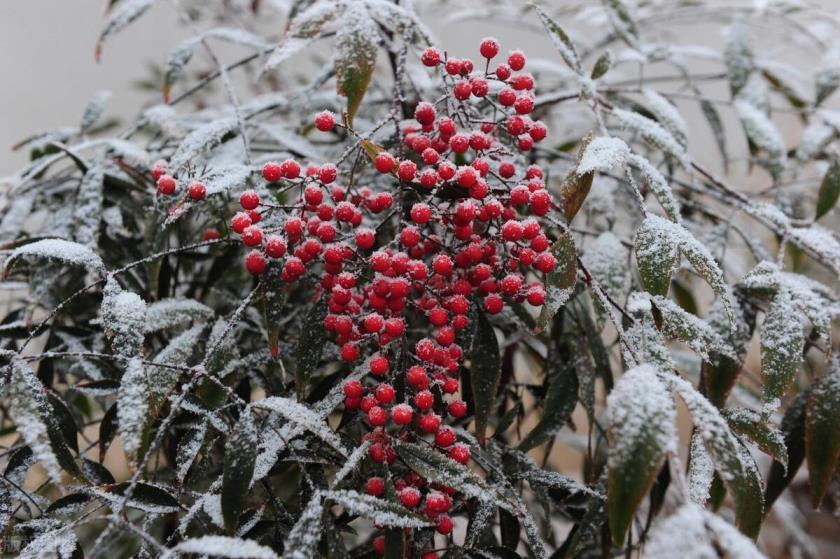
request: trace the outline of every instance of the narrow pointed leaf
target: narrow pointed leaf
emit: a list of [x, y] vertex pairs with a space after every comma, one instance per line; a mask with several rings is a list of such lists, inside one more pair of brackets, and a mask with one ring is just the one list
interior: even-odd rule
[[479, 311], [477, 315], [476, 329], [471, 348], [471, 382], [474, 405], [474, 413], [476, 434], [482, 445], [485, 438], [489, 419], [495, 403], [497, 390], [501, 375], [501, 365], [499, 347], [495, 332], [487, 317], [483, 312]]
[[764, 397], [767, 401], [782, 397], [793, 380], [803, 359], [804, 334], [797, 311], [794, 307], [788, 289], [780, 289], [770, 305], [761, 328], [760, 337], [762, 370], [764, 379]]
[[539, 333], [545, 330], [561, 307], [566, 304], [573, 294], [577, 279], [577, 254], [572, 234], [568, 231], [563, 231], [558, 240], [554, 242], [550, 249], [557, 261], [557, 266], [554, 272], [550, 273], [546, 279], [547, 296], [535, 326], [535, 333]]
[[370, 83], [374, 72], [378, 50], [379, 28], [362, 2], [350, 3], [342, 16], [342, 24], [337, 35], [335, 68], [339, 94], [347, 97], [347, 109], [348, 123], [352, 126], [353, 120]]
[[819, 219], [830, 211], [836, 204], [840, 196], [840, 160], [835, 160], [828, 169], [822, 181], [818, 192], [815, 219]]
[[221, 499], [224, 522], [226, 531], [230, 534], [234, 533], [239, 523], [239, 517], [243, 508], [253, 474], [258, 444], [257, 430], [250, 410], [246, 409], [240, 417], [226, 445], [224, 469]]
[[808, 463], [811, 500], [813, 508], [818, 509], [833, 477], [840, 454], [840, 390], [840, 359], [835, 357], [826, 372], [813, 389], [808, 401], [806, 423], [806, 452]]

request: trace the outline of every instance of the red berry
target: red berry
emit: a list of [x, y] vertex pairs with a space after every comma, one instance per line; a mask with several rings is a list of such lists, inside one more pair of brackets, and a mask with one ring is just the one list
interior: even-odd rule
[[319, 168], [318, 172], [318, 176], [319, 180], [325, 184], [329, 184], [333, 182], [337, 179], [338, 172], [336, 167], [331, 164], [325, 164]]
[[359, 348], [352, 342], [348, 342], [343, 345], [341, 351], [341, 357], [344, 361], [349, 362], [353, 362], [357, 360], [360, 354]]
[[519, 114], [528, 114], [533, 110], [534, 106], [534, 98], [530, 95], [523, 95], [518, 97], [513, 105], [515, 110]]
[[426, 390], [422, 390], [415, 395], [414, 399], [414, 403], [418, 410], [427, 410], [431, 408], [434, 403], [434, 396], [430, 391]]
[[409, 509], [413, 509], [419, 505], [421, 498], [420, 492], [416, 488], [412, 487], [406, 487], [399, 493], [399, 497], [401, 502], [405, 507]]
[[503, 224], [501, 230], [502, 236], [506, 241], [513, 242], [520, 240], [523, 235], [523, 228], [520, 222], [513, 220], [509, 220]]
[[413, 180], [416, 174], [417, 168], [416, 164], [410, 160], [404, 160], [399, 163], [398, 169], [398, 175], [399, 179], [405, 182], [409, 182]]
[[502, 311], [504, 307], [504, 303], [502, 298], [495, 294], [491, 294], [484, 298], [484, 310], [490, 314], [497, 314]]
[[288, 179], [295, 179], [299, 177], [301, 169], [299, 164], [295, 160], [291, 159], [286, 159], [282, 164], [281, 169], [283, 176]]
[[377, 171], [384, 174], [393, 172], [396, 162], [393, 156], [389, 153], [384, 151], [377, 154], [374, 160], [374, 164]]
[[429, 378], [424, 368], [420, 366], [413, 366], [406, 372], [406, 379], [409, 384], [416, 389], [420, 390], [424, 390], [429, 387]]
[[440, 63], [441, 59], [441, 55], [439, 51], [433, 47], [429, 47], [422, 53], [421, 57], [421, 61], [424, 65], [428, 67], [432, 67], [436, 66]]
[[262, 173], [265, 180], [269, 182], [277, 182], [284, 176], [283, 167], [279, 164], [275, 162], [269, 162], [264, 165]]
[[441, 417], [434, 413], [430, 413], [422, 416], [419, 420], [419, 426], [421, 430], [428, 433], [432, 433], [436, 432], [439, 428], [441, 423]]
[[523, 52], [515, 49], [515, 51], [511, 51], [508, 57], [508, 64], [512, 70], [517, 71], [521, 71], [524, 67], [526, 62], [526, 58]]
[[366, 250], [372, 248], [374, 244], [375, 240], [375, 234], [373, 230], [366, 228], [360, 228], [355, 232], [355, 236], [356, 244], [360, 249]]
[[241, 241], [247, 246], [251, 247], [255, 247], [260, 245], [262, 241], [262, 232], [260, 228], [255, 226], [248, 226], [242, 233]]
[[164, 174], [157, 181], [157, 190], [159, 194], [164, 195], [173, 195], [177, 188], [177, 182], [172, 176]]
[[420, 102], [417, 106], [414, 113], [414, 117], [421, 125], [432, 125], [436, 117], [436, 112], [433, 105], [427, 102]]
[[530, 288], [527, 295], [527, 302], [533, 306], [540, 306], [544, 304], [546, 298], [546, 294], [544, 288], [537, 286], [533, 286], [535, 287]]
[[252, 221], [248, 214], [243, 212], [239, 212], [232, 217], [230, 224], [231, 228], [235, 233], [240, 234], [248, 227], [252, 224]]
[[365, 329], [368, 333], [376, 333], [380, 331], [383, 327], [384, 321], [381, 315], [377, 313], [373, 313], [367, 316], [366, 316], [363, 322]]
[[349, 398], [361, 398], [364, 393], [364, 388], [359, 380], [350, 380], [345, 382], [343, 386], [343, 391], [345, 395]]
[[462, 464], [466, 464], [469, 460], [470, 456], [470, 452], [468, 447], [464, 445], [459, 444], [454, 446], [449, 450], [448, 455], [453, 460]]
[[462, 80], [457, 82], [453, 88], [453, 96], [460, 101], [464, 101], [468, 99], [472, 93], [472, 83], [468, 80]]
[[465, 416], [467, 411], [466, 403], [460, 400], [456, 400], [451, 402], [448, 406], [448, 412], [451, 416], [455, 418], [459, 418]]
[[393, 338], [401, 336], [404, 332], [405, 328], [405, 325], [402, 319], [398, 318], [391, 318], [386, 320], [384, 326], [386, 333]]
[[395, 424], [400, 425], [406, 425], [411, 423], [413, 419], [413, 411], [411, 407], [406, 404], [401, 404], [394, 407], [391, 412], [392, 418]]
[[440, 515], [437, 520], [437, 524], [436, 528], [437, 532], [443, 535], [447, 535], [451, 533], [453, 529], [453, 522], [451, 518], [447, 515]]
[[432, 213], [431, 209], [428, 204], [422, 203], [417, 203], [412, 206], [410, 214], [413, 221], [418, 224], [424, 224], [428, 222], [431, 218]]
[[272, 235], [268, 237], [265, 246], [265, 251], [268, 256], [272, 258], [280, 258], [286, 254], [286, 244], [282, 237]]
[[372, 543], [372, 546], [375, 554], [379, 556], [384, 556], [386, 546], [385, 537], [380, 535], [375, 538]]
[[454, 431], [450, 428], [446, 427], [447, 428], [441, 428], [435, 435], [435, 444], [441, 447], [448, 447], [455, 443], [456, 435]]
[[375, 388], [374, 395], [375, 397], [380, 404], [390, 404], [394, 400], [395, 396], [395, 390], [391, 385], [386, 383], [382, 383]]
[[380, 356], [376, 356], [371, 360], [370, 365], [370, 371], [372, 375], [379, 376], [383, 376], [388, 373], [389, 368], [389, 364], [387, 358]]
[[206, 187], [203, 183], [197, 182], [191, 184], [188, 188], [188, 195], [191, 199], [195, 201], [199, 201], [203, 200], [206, 196]]
[[500, 64], [497, 68], [495, 73], [498, 80], [505, 81], [509, 79], [511, 75], [511, 67], [507, 64]]
[[203, 235], [204, 241], [218, 240], [221, 236], [219, 232], [216, 228], [208, 228]]
[[264, 273], [266, 268], [266, 261], [262, 253], [256, 250], [251, 252], [246, 256], [245, 265], [248, 272], [254, 275], [260, 275]]
[[491, 59], [495, 57], [498, 54], [500, 46], [497, 40], [493, 38], [485, 38], [481, 43], [479, 49], [480, 53], [484, 58]]
[[315, 126], [321, 131], [328, 132], [334, 129], [335, 123], [335, 118], [332, 112], [328, 111], [324, 111], [316, 116], [315, 121]]
[[547, 252], [542, 253], [538, 254], [533, 263], [534, 267], [538, 270], [545, 273], [549, 273], [553, 271], [556, 267], [557, 262], [555, 257], [551, 254]]
[[152, 166], [151, 175], [156, 184], [160, 177], [166, 174], [167, 168], [168, 166], [166, 160], [157, 160]]
[[368, 478], [365, 484], [365, 490], [366, 494], [378, 497], [382, 496], [385, 492], [385, 482], [383, 478], [379, 477], [372, 477]]
[[368, 420], [371, 425], [375, 427], [379, 427], [384, 425], [387, 421], [388, 417], [388, 412], [380, 406], [373, 406], [367, 413]]

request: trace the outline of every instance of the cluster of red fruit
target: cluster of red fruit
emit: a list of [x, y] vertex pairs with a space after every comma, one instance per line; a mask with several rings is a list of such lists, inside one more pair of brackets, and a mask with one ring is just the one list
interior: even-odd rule
[[[318, 274], [319, 290], [329, 309], [324, 328], [335, 336], [345, 362], [356, 362], [364, 352], [374, 354], [369, 362], [372, 382], [348, 381], [344, 386], [346, 410], [361, 410], [371, 428], [369, 457], [385, 467], [397, 461], [391, 437], [412, 440], [428, 435], [439, 450], [462, 465], [470, 461], [469, 447], [457, 443], [455, 431], [442, 423], [466, 416], [466, 403], [454, 397], [461, 391], [457, 375], [465, 354], [456, 341], [457, 333], [468, 326], [471, 307], [477, 299], [487, 314], [501, 313], [507, 300], [541, 306], [547, 297], [540, 277], [557, 267], [541, 218], [553, 207], [539, 166], [522, 164], [520, 152], [527, 152], [548, 135], [546, 125], [529, 117], [534, 108], [534, 78], [523, 71], [527, 59], [517, 50], [491, 70], [491, 61], [499, 54], [499, 43], [486, 38], [479, 47], [487, 69], [476, 73], [472, 60], [447, 58], [431, 47], [420, 56], [423, 65], [443, 68], [444, 95], [434, 103], [418, 102], [413, 115], [417, 125], [404, 126], [392, 153], [377, 146], [366, 146], [376, 172], [369, 180], [370, 187], [347, 188], [337, 183], [339, 170], [332, 164], [303, 168], [294, 160], [265, 164], [262, 175], [271, 188], [300, 193], [294, 206], [276, 206], [249, 189], [240, 196], [242, 211], [233, 216], [228, 226], [251, 251], [244, 264], [253, 275], [278, 272], [283, 281], [295, 282], [309, 273]], [[448, 515], [456, 489], [431, 486], [410, 470], [404, 477], [391, 477], [404, 507], [421, 510], [436, 522], [440, 534], [450, 534], [453, 522]], [[434, 332], [416, 342], [407, 371], [399, 367], [397, 341], [407, 341], [407, 319], [416, 319], [418, 330]], [[173, 195], [178, 185], [161, 162], [152, 170], [161, 195]], [[261, 211], [286, 211], [281, 227], [261, 228]], [[335, 114], [323, 111], [313, 121], [320, 132], [329, 133], [337, 126]], [[365, 488], [370, 495], [382, 495], [385, 489], [383, 478], [370, 478]], [[392, 378], [405, 375], [405, 402], [398, 402]], [[199, 202], [207, 190], [197, 182], [188, 187], [188, 197]], [[384, 548], [384, 539], [374, 540], [378, 553]], [[215, 238], [220, 234], [211, 229], [204, 238]], [[354, 183], [365, 182], [355, 171]]]

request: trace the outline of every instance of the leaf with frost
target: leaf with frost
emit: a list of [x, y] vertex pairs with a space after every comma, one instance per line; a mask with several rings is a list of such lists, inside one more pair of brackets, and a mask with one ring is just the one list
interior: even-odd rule
[[317, 555], [317, 548], [324, 530], [324, 523], [322, 517], [324, 513], [324, 505], [322, 493], [318, 492], [312, 495], [308, 503], [286, 538], [283, 559], [314, 559]]
[[840, 85], [840, 46], [836, 45], [827, 51], [820, 66], [817, 70], [815, 77], [815, 105], [819, 105], [826, 99], [834, 93]]
[[684, 149], [688, 143], [688, 126], [685, 120], [674, 105], [665, 97], [656, 91], [650, 88], [645, 88], [643, 92], [648, 108], [656, 118], [657, 121], [665, 127], [679, 143]]
[[766, 559], [751, 540], [740, 533], [730, 524], [718, 516], [693, 503], [685, 503], [671, 515], [654, 524], [645, 547], [645, 559], [671, 559], [677, 557], [684, 559], [716, 559], [720, 558], [739, 559]]
[[694, 351], [704, 359], [708, 361], [710, 352], [714, 351], [725, 354], [734, 354], [733, 350], [729, 347], [721, 336], [704, 320], [686, 311], [672, 300], [659, 296], [654, 296], [650, 298], [662, 316], [662, 331], [668, 336], [682, 340]]
[[770, 401], [783, 396], [796, 374], [803, 359], [803, 352], [805, 340], [799, 314], [795, 308], [789, 290], [781, 288], [768, 308], [760, 333], [762, 370], [764, 379], [764, 399]]
[[775, 174], [786, 168], [786, 148], [780, 132], [773, 123], [762, 111], [749, 101], [740, 98], [735, 100], [734, 105], [748, 138], [753, 144], [767, 153], [770, 159], [771, 169]]
[[840, 401], [840, 358], [834, 356], [825, 373], [816, 384], [808, 400], [806, 422], [806, 452], [808, 463], [810, 492], [812, 505], [815, 509], [819, 507], [835, 473], [840, 453]]
[[176, 478], [179, 484], [183, 484], [190, 469], [197, 457], [204, 443], [208, 430], [208, 423], [202, 420], [197, 426], [182, 437], [178, 444], [176, 455]]
[[260, 73], [264, 73], [275, 68], [283, 62], [309, 45], [320, 35], [326, 25], [337, 18], [340, 12], [340, 4], [328, 1], [320, 1], [313, 3], [300, 13], [295, 15], [291, 22], [284, 38], [269, 57]]
[[2, 219], [0, 219], [0, 242], [6, 242], [14, 240], [19, 236], [32, 209], [35, 198], [35, 193], [30, 193], [23, 195], [17, 195], [8, 200], [8, 204], [2, 214]]
[[681, 211], [680, 205], [675, 196], [672, 189], [663, 175], [652, 165], [648, 159], [639, 155], [633, 154], [630, 158], [631, 164], [638, 169], [643, 179], [659, 202], [668, 217], [676, 223], [680, 223], [681, 219], [680, 215]]
[[625, 128], [637, 133], [648, 142], [667, 154], [675, 158], [684, 168], [689, 169], [691, 165], [690, 160], [683, 147], [667, 129], [657, 122], [638, 113], [623, 109], [615, 108], [611, 112], [621, 123]]
[[678, 376], [671, 374], [663, 377], [673, 391], [679, 395], [686, 405], [692, 418], [696, 434], [702, 439], [720, 477], [735, 500], [735, 512], [737, 525], [742, 532], [753, 538], [757, 536], [764, 513], [762, 481], [755, 462], [736, 437], [719, 411], [710, 401], [696, 390], [690, 383]]
[[[198, 346], [203, 339], [203, 333], [208, 325], [201, 323], [194, 326], [170, 340], [169, 344], [160, 351], [152, 362], [156, 364], [184, 367], [195, 353]], [[151, 372], [150, 388], [153, 395], [157, 398], [165, 396], [176, 384], [182, 372], [168, 367], [157, 367], [151, 365]]]
[[104, 27], [99, 36], [96, 46], [96, 59], [99, 60], [101, 56], [102, 47], [105, 41], [125, 28], [141, 16], [153, 5], [155, 0], [126, 0], [121, 3], [117, 9], [110, 13]]
[[587, 269], [610, 296], [617, 301], [622, 301], [626, 298], [629, 282], [629, 274], [628, 263], [629, 251], [615, 234], [610, 231], [605, 231], [599, 235], [583, 254], [582, 260]]
[[98, 243], [101, 217], [104, 198], [103, 191], [104, 168], [101, 164], [97, 164], [87, 170], [81, 181], [76, 195], [74, 207], [74, 237], [75, 241], [90, 248], [95, 249]]
[[624, 141], [619, 138], [604, 136], [594, 138], [586, 147], [581, 159], [576, 169], [576, 174], [581, 175], [596, 171], [606, 171], [612, 168], [623, 165], [630, 156], [630, 149]]
[[755, 411], [743, 408], [728, 408], [723, 411], [723, 415], [734, 432], [750, 440], [763, 452], [767, 454], [787, 468], [788, 452], [782, 435], [767, 418]]
[[702, 506], [706, 504], [710, 497], [710, 491], [715, 473], [714, 464], [706, 448], [702, 438], [697, 432], [691, 438], [689, 454], [688, 489], [690, 499], [695, 503]]
[[741, 24], [735, 24], [732, 29], [724, 51], [724, 57], [729, 77], [730, 87], [733, 97], [737, 95], [746, 85], [754, 68], [753, 54], [746, 31], [745, 26]]
[[797, 149], [796, 156], [799, 163], [806, 163], [819, 154], [836, 138], [838, 133], [835, 127], [818, 120], [815, 120], [803, 130], [799, 145]]
[[657, 377], [656, 369], [652, 365], [644, 364], [629, 370], [622, 376], [608, 396], [606, 416], [608, 440], [608, 457], [607, 506], [610, 528], [616, 546], [622, 546], [627, 531], [639, 505], [653, 483], [668, 453], [674, 452], [676, 443], [676, 410], [672, 397]]
[[331, 486], [334, 488], [338, 486], [344, 479], [358, 469], [365, 458], [369, 449], [372, 444], [372, 440], [365, 440], [362, 444], [356, 447], [333, 478]]
[[14, 420], [17, 431], [52, 481], [61, 483], [61, 468], [81, 477], [80, 472], [62, 434], [58, 419], [48, 399], [43, 385], [27, 363], [14, 356], [11, 365], [11, 373], [9, 381], [9, 414]]
[[190, 133], [180, 144], [171, 158], [169, 168], [175, 172], [202, 153], [220, 144], [224, 138], [238, 129], [238, 124], [235, 118], [223, 118], [214, 120], [199, 127]]
[[565, 177], [560, 187], [560, 196], [562, 203], [562, 209], [567, 222], [569, 224], [579, 211], [591, 190], [593, 184], [594, 172], [582, 173], [578, 173], [577, 168], [588, 146], [592, 141], [593, 137], [591, 133], [585, 136], [581, 141], [577, 156], [577, 160], [574, 168]]
[[629, 353], [626, 348], [622, 348], [625, 360], [632, 365], [643, 363], [649, 363], [655, 365], [660, 371], [669, 371], [675, 368], [671, 353], [667, 347], [661, 333], [657, 328], [652, 315], [652, 308], [649, 297], [636, 293], [632, 293], [628, 301], [627, 312], [633, 315], [636, 319], [632, 325], [625, 330], [625, 342], [633, 350], [634, 354]]
[[221, 504], [225, 528], [228, 533], [233, 533], [238, 525], [240, 514], [247, 498], [248, 490], [253, 474], [258, 442], [258, 433], [250, 409], [246, 408], [240, 416], [225, 446], [224, 470], [221, 497]]
[[165, 299], [149, 304], [146, 311], [144, 330], [147, 334], [167, 329], [178, 327], [194, 321], [206, 321], [212, 318], [215, 313], [211, 308], [193, 299]]
[[334, 502], [344, 508], [346, 512], [372, 520], [377, 525], [395, 528], [424, 528], [434, 525], [429, 520], [408, 511], [402, 505], [366, 494], [362, 494], [352, 490], [339, 490], [322, 492], [324, 498]]
[[573, 43], [564, 30], [538, 5], [534, 4], [534, 8], [540, 20], [544, 27], [548, 32], [552, 42], [565, 62], [573, 71], [579, 75], [583, 73], [580, 59]]
[[637, 26], [630, 14], [630, 12], [621, 0], [604, 0], [604, 4], [608, 18], [617, 35], [629, 45], [635, 49], [642, 47]]
[[590, 76], [590, 80], [596, 80], [601, 78], [608, 72], [615, 62], [614, 57], [611, 51], [607, 50], [601, 54], [594, 64]]
[[801, 248], [809, 252], [820, 262], [831, 269], [840, 276], [840, 242], [834, 234], [829, 230], [817, 224], [813, 224], [809, 227], [793, 227], [788, 230], [789, 240]]
[[77, 537], [71, 528], [64, 526], [39, 535], [30, 541], [25, 548], [21, 549], [17, 557], [20, 559], [43, 559], [47, 557], [62, 559], [70, 559], [76, 556], [78, 545]]
[[101, 272], [105, 270], [104, 264], [99, 256], [88, 247], [81, 244], [61, 239], [45, 239], [23, 245], [17, 248], [9, 255], [4, 264], [4, 271], [7, 276], [13, 265], [20, 259], [27, 261], [47, 260], [73, 266], [83, 267]]
[[150, 410], [149, 402], [150, 388], [147, 373], [141, 359], [136, 357], [128, 362], [118, 390], [117, 407], [119, 433], [122, 439], [124, 449], [131, 460], [139, 458], [138, 454], [144, 444], [144, 439], [147, 435]]
[[336, 51], [334, 66], [339, 94], [347, 97], [347, 121], [351, 126], [372, 78], [375, 67], [380, 39], [380, 34], [378, 26], [362, 2], [355, 2], [347, 4], [341, 19], [341, 25], [336, 36]]
[[138, 355], [142, 350], [144, 338], [146, 317], [146, 304], [140, 296], [135, 293], [124, 291], [113, 277], [109, 277], [103, 290], [103, 299], [101, 307], [101, 313], [104, 333], [106, 337], [110, 338], [112, 347], [117, 354], [126, 357], [132, 357]]
[[[122, 483], [94, 486], [90, 491], [95, 496], [106, 503], [114, 509], [120, 509], [124, 501], [126, 507], [133, 508], [152, 514], [167, 514], [180, 511], [181, 507], [177, 499], [170, 489], [162, 485], [145, 482], [138, 482], [134, 485], [130, 480]], [[129, 489], [133, 487], [130, 496], [126, 499]]]
[[560, 233], [560, 238], [551, 245], [550, 250], [557, 260], [557, 268], [546, 277], [546, 299], [536, 323], [535, 333], [543, 332], [548, 326], [561, 307], [565, 305], [574, 293], [574, 289], [577, 281], [577, 255], [573, 235], [567, 230]]
[[112, 91], [104, 90], [96, 93], [86, 106], [79, 126], [80, 132], [85, 132], [98, 121], [104, 112], [107, 104], [112, 95]]
[[233, 166], [214, 169], [205, 174], [199, 179], [207, 188], [206, 196], [208, 196], [226, 193], [234, 189], [247, 185], [252, 172], [250, 167], [243, 165], [235, 165]]
[[278, 559], [278, 555], [274, 551], [251, 540], [221, 536], [209, 535], [188, 539], [175, 546], [171, 552], [166, 553], [161, 557], [170, 557], [179, 554], [192, 554], [209, 557], [219, 557], [229, 559]]
[[290, 399], [281, 397], [270, 397], [253, 403], [253, 407], [275, 412], [283, 416], [286, 420], [304, 428], [329, 445], [343, 456], [347, 457], [347, 451], [339, 438], [322, 417], [305, 405]]
[[840, 160], [835, 159], [831, 164], [824, 176], [818, 192], [815, 216], [815, 219], [819, 219], [831, 211], [837, 203], [840, 198]]

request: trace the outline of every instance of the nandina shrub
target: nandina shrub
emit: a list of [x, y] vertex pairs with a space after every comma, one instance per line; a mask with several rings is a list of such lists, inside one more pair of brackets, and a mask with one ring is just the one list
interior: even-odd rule
[[[762, 521], [776, 515], [788, 554], [805, 557], [813, 550], [785, 490], [806, 461], [811, 504], [836, 510], [840, 488], [835, 471], [840, 443], [840, 363], [831, 357], [840, 260], [833, 209], [840, 193], [839, 118], [828, 106], [840, 82], [835, 23], [816, 10], [772, 4], [605, 2], [566, 21], [536, 6], [522, 13], [491, 3], [481, 14], [543, 30], [557, 48], [543, 59], [488, 38], [462, 52], [444, 52], [408, 2], [315, 0], [291, 2], [280, 46], [254, 30], [281, 16], [261, 2], [184, 3], [180, 18], [205, 31], [175, 47], [158, 78], [165, 99], [119, 130], [101, 123], [107, 95], [92, 100], [79, 124], [22, 141], [33, 161], [12, 178], [1, 222], [8, 311], [2, 323], [4, 464], [0, 516], [6, 543], [23, 556], [430, 557], [760, 557]], [[731, 22], [725, 45], [711, 49], [666, 43], [684, 23]], [[154, 0], [112, 0], [96, 51], [149, 8]], [[333, 62], [299, 85], [288, 78], [310, 44], [323, 37], [334, 47]], [[824, 63], [794, 67], [760, 46], [768, 30], [813, 56], [827, 52]], [[780, 113], [802, 121], [794, 148], [776, 128]], [[698, 141], [718, 147], [720, 163], [708, 167], [690, 154]], [[218, 41], [243, 45], [250, 53], [228, 64], [217, 53]], [[712, 132], [690, 128], [681, 113], [697, 108]], [[677, 435], [677, 399], [688, 409], [689, 436]], [[582, 456], [579, 470], [562, 472], [557, 457]], [[715, 64], [713, 73], [696, 70], [697, 57]], [[729, 94], [707, 91], [718, 82], [728, 83]], [[745, 163], [733, 145], [746, 139]], [[259, 73], [240, 81], [240, 68]], [[800, 80], [813, 75], [814, 92]]]

